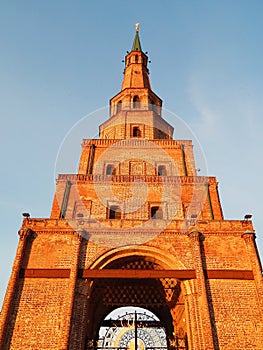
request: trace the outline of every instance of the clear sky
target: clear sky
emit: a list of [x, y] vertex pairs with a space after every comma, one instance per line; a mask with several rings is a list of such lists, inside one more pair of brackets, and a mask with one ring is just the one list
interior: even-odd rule
[[[251, 0], [192, 0], [134, 1], [34, 0], [2, 0], [0, 5], [0, 78], [1, 154], [1, 175], [0, 288], [0, 305], [9, 278], [18, 240], [17, 232], [22, 222], [21, 212], [28, 212], [34, 217], [49, 217], [55, 187], [54, 168], [59, 147], [68, 130], [81, 118], [99, 108], [107, 106], [108, 100], [120, 90], [124, 67], [122, 61], [134, 38], [134, 23], [139, 22], [142, 47], [149, 54], [152, 89], [164, 100], [164, 107], [181, 117], [191, 128], [203, 147], [208, 166], [208, 174], [217, 176], [225, 219], [242, 219], [245, 213], [252, 213], [259, 250], [263, 258], [263, 202], [262, 198], [263, 104], [263, 47], [262, 43], [263, 23], [263, 1]], [[101, 121], [94, 118], [85, 132], [85, 138], [93, 137]], [[79, 159], [79, 152], [75, 153], [75, 160]], [[180, 138], [175, 129], [174, 138]]]

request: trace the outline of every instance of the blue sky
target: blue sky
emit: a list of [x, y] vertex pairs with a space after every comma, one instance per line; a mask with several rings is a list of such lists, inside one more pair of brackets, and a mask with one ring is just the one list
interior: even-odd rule
[[[148, 52], [150, 63], [150, 75], [153, 91], [163, 99], [165, 108], [176, 114], [188, 124], [203, 147], [210, 175], [216, 175], [219, 182], [222, 207], [226, 219], [242, 219], [245, 213], [252, 213], [259, 251], [263, 257], [263, 210], [261, 185], [263, 169], [262, 161], [263, 103], [263, 48], [262, 44], [263, 22], [263, 2], [255, 0], [164, 1], [70, 1], [2, 0], [0, 6], [0, 53], [1, 179], [0, 186], [1, 190], [0, 273], [0, 304], [9, 277], [18, 239], [17, 232], [21, 224], [21, 213], [27, 211], [34, 217], [49, 217], [55, 187], [54, 171], [58, 150], [65, 135], [76, 122], [93, 111], [108, 105], [108, 100], [120, 90], [123, 68], [122, 58], [131, 47], [134, 35], [134, 23], [140, 22], [140, 36], [143, 50]], [[102, 120], [94, 117], [85, 133], [86, 139], [95, 135]], [[173, 121], [169, 120], [175, 127], [174, 138], [180, 138]], [[76, 151], [75, 160], [80, 155]]]

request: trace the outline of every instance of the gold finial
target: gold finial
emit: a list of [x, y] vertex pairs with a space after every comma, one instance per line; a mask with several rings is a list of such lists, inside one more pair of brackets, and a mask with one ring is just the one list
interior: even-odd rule
[[136, 32], [140, 31], [139, 30], [139, 23], [137, 23], [135, 24]]

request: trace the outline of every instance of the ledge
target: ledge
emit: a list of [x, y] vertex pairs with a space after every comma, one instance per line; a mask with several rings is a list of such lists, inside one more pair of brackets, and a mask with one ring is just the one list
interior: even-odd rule
[[84, 233], [83, 235], [85, 238], [85, 234], [93, 234], [102, 236], [106, 234], [113, 235], [120, 232], [120, 228], [124, 234], [141, 235], [145, 235], [149, 234], [149, 238], [152, 234], [165, 235], [185, 235], [194, 229], [206, 235], [216, 235], [241, 236], [247, 230], [254, 232], [253, 226], [251, 221], [237, 220], [198, 220], [194, 223], [190, 222], [193, 220], [182, 219], [178, 220], [139, 220], [127, 219], [117, 220], [103, 219], [99, 220], [82, 218], [80, 219], [36, 218], [28, 218], [23, 220], [23, 226], [32, 229], [35, 233], [54, 234], [71, 234], [77, 230], [81, 229]]
[[142, 181], [148, 183], [161, 183], [192, 184], [205, 184], [207, 183], [212, 184], [216, 184], [216, 177], [196, 176], [168, 176], [146, 175], [105, 175], [99, 174], [95, 175], [75, 174], [59, 174], [58, 177], [57, 182], [61, 181], [61, 182], [70, 180], [73, 183], [78, 183], [85, 182], [96, 183], [100, 182], [105, 183], [128, 183], [138, 181]]
[[162, 146], [176, 146], [180, 147], [181, 144], [192, 146], [192, 141], [190, 140], [183, 140], [161, 139], [145, 139], [141, 138], [141, 139], [135, 138], [131, 138], [127, 139], [83, 139], [82, 142], [82, 147], [90, 147], [91, 144], [94, 144], [96, 146], [102, 146], [106, 147], [114, 145], [116, 143], [118, 143], [118, 148], [121, 144], [121, 147], [125, 147], [129, 148], [135, 146], [133, 147], [138, 147], [138, 146], [150, 149], [155, 146], [150, 144], [154, 144]]
[[[103, 269], [99, 270], [95, 269], [78, 269], [78, 278], [85, 279], [103, 279], [107, 278], [112, 279], [152, 279], [169, 278], [183, 280], [194, 279], [196, 278], [196, 274], [195, 270], [148, 270], [114, 269]], [[32, 268], [28, 269], [20, 269], [19, 278], [70, 278], [70, 269], [37, 269]], [[205, 270], [205, 275], [206, 279], [223, 279], [250, 280], [254, 280], [253, 272], [249, 270]]]

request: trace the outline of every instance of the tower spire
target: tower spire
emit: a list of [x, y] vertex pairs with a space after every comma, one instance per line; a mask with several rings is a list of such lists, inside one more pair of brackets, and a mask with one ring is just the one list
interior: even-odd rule
[[139, 37], [139, 23], [137, 23], [135, 24], [136, 32], [135, 37], [133, 43], [131, 52], [132, 51], [142, 51]]

